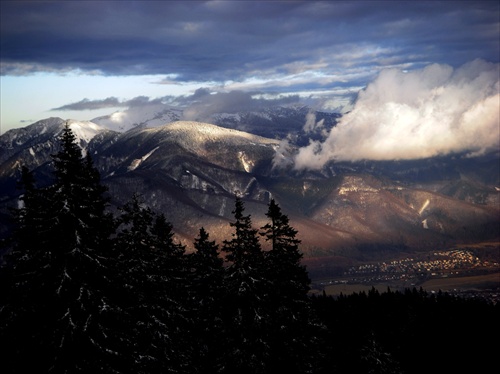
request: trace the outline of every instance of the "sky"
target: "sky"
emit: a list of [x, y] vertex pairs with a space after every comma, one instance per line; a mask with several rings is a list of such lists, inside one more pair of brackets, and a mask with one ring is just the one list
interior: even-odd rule
[[[362, 157], [381, 158], [375, 155], [377, 147], [398, 146], [398, 139], [411, 131], [421, 139], [413, 147], [421, 147], [443, 122], [447, 123], [448, 138], [460, 131], [460, 139], [449, 140], [448, 148], [436, 145], [439, 153], [460, 149], [472, 133], [495, 130], [498, 119], [492, 112], [498, 108], [500, 41], [500, 3], [496, 1], [141, 1], [2, 1], [0, 5], [0, 87], [1, 133], [49, 117], [73, 118], [87, 120], [120, 110], [157, 103], [181, 105], [188, 109], [218, 105], [219, 110], [235, 111], [265, 103], [304, 103], [322, 110], [349, 112], [350, 116], [323, 143], [312, 143], [301, 154], [307, 165], [322, 164], [325, 159], [354, 157], [334, 139], [340, 137], [346, 145], [351, 146], [353, 128], [375, 137], [384, 135], [393, 138], [382, 143], [371, 142], [371, 151], [361, 152]], [[477, 131], [466, 126], [480, 112], [491, 117], [487, 125]], [[466, 144], [473, 153], [497, 145], [490, 142], [484, 147]], [[385, 123], [374, 125], [375, 107], [377, 118], [384, 117]], [[414, 157], [433, 154], [433, 148]], [[403, 117], [404, 125], [393, 125]], [[419, 91], [412, 98], [410, 90]], [[400, 157], [401, 151], [389, 157]], [[421, 119], [428, 122], [417, 125]]]

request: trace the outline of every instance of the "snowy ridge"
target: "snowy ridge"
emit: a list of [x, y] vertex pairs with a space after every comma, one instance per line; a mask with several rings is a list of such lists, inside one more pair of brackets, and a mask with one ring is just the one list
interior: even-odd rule
[[191, 121], [177, 121], [161, 127], [146, 129], [145, 131], [152, 133], [157, 132], [168, 132], [177, 137], [181, 138], [186, 137], [193, 141], [215, 141], [235, 139], [243, 139], [254, 143], [265, 144], [277, 144], [278, 141], [241, 131], [232, 129], [228, 129], [207, 123]]
[[0, 146], [10, 149], [24, 145], [28, 143], [33, 143], [42, 136], [48, 139], [57, 138], [62, 131], [65, 124], [67, 123], [70, 127], [78, 140], [86, 145], [99, 133], [107, 130], [106, 128], [89, 121], [81, 121], [69, 119], [65, 120], [55, 117], [39, 121], [25, 127], [11, 130], [0, 136]]
[[83, 140], [87, 145], [98, 133], [108, 130], [107, 129], [94, 123], [89, 121], [85, 121], [67, 120], [69, 126], [75, 135], [78, 140], [79, 140], [81, 144]]

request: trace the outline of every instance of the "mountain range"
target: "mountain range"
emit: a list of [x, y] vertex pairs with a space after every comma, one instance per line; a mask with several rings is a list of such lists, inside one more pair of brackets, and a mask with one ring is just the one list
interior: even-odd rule
[[329, 162], [322, 170], [296, 170], [293, 165], [293, 154], [311, 137], [321, 138], [321, 132], [305, 126], [309, 122], [327, 130], [335, 125], [340, 115], [316, 112], [306, 107], [277, 107], [263, 111], [232, 114], [220, 113], [211, 116], [211, 122], [183, 121], [181, 112], [163, 110], [121, 127], [116, 123], [112, 126], [112, 115], [89, 121], [80, 121], [49, 118], [25, 127], [8, 131], [0, 137], [0, 217], [2, 229], [0, 235], [6, 236], [10, 229], [8, 207], [16, 207], [20, 191], [15, 188], [22, 164], [33, 170], [39, 186], [47, 185], [51, 179], [51, 155], [58, 151], [57, 136], [68, 121], [84, 152], [90, 152], [111, 197], [111, 208], [116, 209], [130, 199], [134, 193], [140, 193], [145, 204], [157, 211], [163, 212], [173, 225], [178, 240], [189, 247], [202, 225], [217, 242], [230, 238], [233, 206], [236, 194], [242, 198], [256, 228], [264, 226], [268, 201], [274, 197], [297, 230], [306, 261], [321, 267], [333, 262], [374, 259], [416, 251], [425, 251], [463, 243], [500, 240], [500, 156], [495, 153], [472, 158], [465, 155], [443, 156], [420, 160], [398, 161]]

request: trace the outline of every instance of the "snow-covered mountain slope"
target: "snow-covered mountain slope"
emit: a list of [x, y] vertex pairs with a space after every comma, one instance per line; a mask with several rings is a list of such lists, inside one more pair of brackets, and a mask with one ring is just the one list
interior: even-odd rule
[[268, 145], [277, 145], [279, 142], [275, 140], [251, 134], [246, 132], [224, 128], [210, 124], [191, 121], [179, 121], [168, 124], [164, 126], [151, 129], [146, 129], [143, 133], [152, 136], [163, 136], [176, 143], [193, 152], [206, 152], [210, 145], [216, 143], [222, 146], [242, 146], [248, 144], [267, 146]]
[[[280, 145], [279, 141], [205, 123], [180, 121], [155, 128], [139, 129], [122, 134], [117, 141], [101, 154], [102, 158], [97, 161], [113, 195], [124, 202], [134, 192], [141, 191], [150, 205], [166, 213], [178, 228], [187, 233], [195, 233], [199, 225], [216, 227], [217, 235], [224, 233], [222, 222], [230, 220], [234, 195], [242, 196], [255, 217], [262, 217], [270, 197], [275, 198], [294, 218], [298, 227], [304, 228], [301, 237], [305, 239], [304, 248], [326, 248], [347, 247], [376, 242], [389, 247], [430, 245], [434, 242], [447, 242], [478, 237], [482, 232], [496, 235], [492, 227], [497, 224], [499, 195], [493, 187], [477, 182], [474, 194], [460, 200], [442, 195], [439, 191], [452, 180], [463, 178], [473, 167], [458, 169], [451, 159], [410, 164], [412, 171], [409, 175], [402, 175], [403, 165], [393, 168], [386, 164], [336, 164], [322, 173], [297, 173], [292, 170], [274, 170], [272, 161]], [[485, 161], [485, 165], [475, 162], [476, 174], [481, 169], [490, 170], [493, 164]], [[420, 214], [421, 205], [429, 198], [432, 203], [430, 210]], [[391, 180], [388, 175], [395, 175], [399, 180]], [[469, 231], [462, 230], [462, 226], [467, 226]], [[420, 175], [422, 183], [416, 185]], [[479, 201], [475, 196], [483, 196]]]
[[101, 164], [106, 174], [112, 171], [116, 172], [148, 168], [158, 168], [171, 170], [172, 178], [179, 179], [178, 172], [172, 171], [179, 168], [181, 158], [184, 162], [212, 164], [216, 166], [225, 168], [229, 171], [234, 171], [250, 173], [258, 169], [262, 171], [262, 167], [271, 168], [270, 160], [274, 158], [275, 150], [279, 145], [278, 141], [239, 131], [220, 127], [211, 124], [188, 121], [178, 121], [160, 127], [137, 129], [122, 134], [117, 142], [106, 151], [102, 156], [112, 155], [113, 164]]

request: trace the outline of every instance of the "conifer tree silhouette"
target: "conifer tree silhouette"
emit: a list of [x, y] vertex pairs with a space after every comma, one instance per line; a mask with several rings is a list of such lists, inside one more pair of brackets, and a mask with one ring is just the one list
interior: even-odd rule
[[109, 240], [114, 228], [112, 217], [105, 212], [107, 201], [104, 197], [105, 188], [101, 185], [98, 171], [93, 167], [90, 157], [84, 158], [70, 127], [66, 124], [60, 137], [60, 151], [53, 156], [55, 184], [45, 189], [35, 189], [33, 177], [24, 168], [21, 182], [24, 187], [23, 205], [16, 214], [18, 227], [14, 236], [14, 247], [7, 259], [7, 285], [4, 289], [5, 306], [0, 316], [5, 327], [2, 331], [2, 341], [6, 343], [5, 358], [13, 372], [23, 372], [35, 360], [39, 366], [39, 371], [66, 372], [77, 372], [97, 370], [114, 365], [113, 342], [108, 337], [111, 306], [106, 297], [113, 271], [109, 261], [113, 257]]
[[119, 268], [123, 285], [120, 304], [126, 310], [125, 317], [130, 319], [125, 323], [127, 333], [134, 341], [128, 353], [133, 359], [131, 366], [135, 372], [154, 373], [174, 372], [178, 373], [189, 372], [192, 345], [189, 341], [188, 333], [191, 328], [187, 306], [186, 284], [187, 272], [183, 246], [174, 243], [172, 226], [163, 215], [156, 213], [141, 203], [139, 195], [135, 194], [131, 200], [121, 208], [121, 214], [118, 219], [119, 227], [115, 245], [119, 254]]
[[218, 246], [215, 242], [210, 240], [208, 232], [202, 227], [199, 231], [198, 237], [194, 239], [194, 246], [195, 250], [190, 256], [192, 271], [190, 280], [192, 301], [191, 306], [195, 324], [192, 339], [198, 347], [195, 351], [195, 355], [193, 359], [202, 372], [218, 372], [224, 364], [223, 353], [220, 348], [226, 342], [224, 326], [222, 319], [224, 288], [224, 273], [223, 260], [220, 255]]
[[244, 215], [244, 202], [237, 196], [233, 213], [235, 221], [229, 224], [234, 228], [231, 240], [224, 240], [222, 250], [227, 254], [226, 259], [229, 264], [227, 269], [225, 282], [226, 296], [224, 300], [224, 318], [227, 328], [227, 345], [225, 372], [261, 373], [265, 372], [268, 359], [267, 327], [268, 315], [266, 302], [269, 285], [265, 277], [264, 264], [264, 255], [260, 245], [257, 230], [253, 228], [250, 215]]
[[271, 286], [269, 290], [268, 305], [270, 312], [269, 335], [269, 341], [272, 360], [272, 371], [294, 372], [298, 373], [310, 371], [313, 364], [311, 360], [312, 353], [317, 346], [316, 335], [321, 328], [313, 315], [308, 295], [310, 280], [305, 267], [300, 263], [303, 256], [299, 249], [300, 240], [296, 238], [297, 230], [290, 226], [288, 217], [281, 210], [273, 198], [268, 205], [267, 215], [269, 222], [261, 228], [260, 234], [271, 244], [271, 248], [266, 254], [266, 276]]

